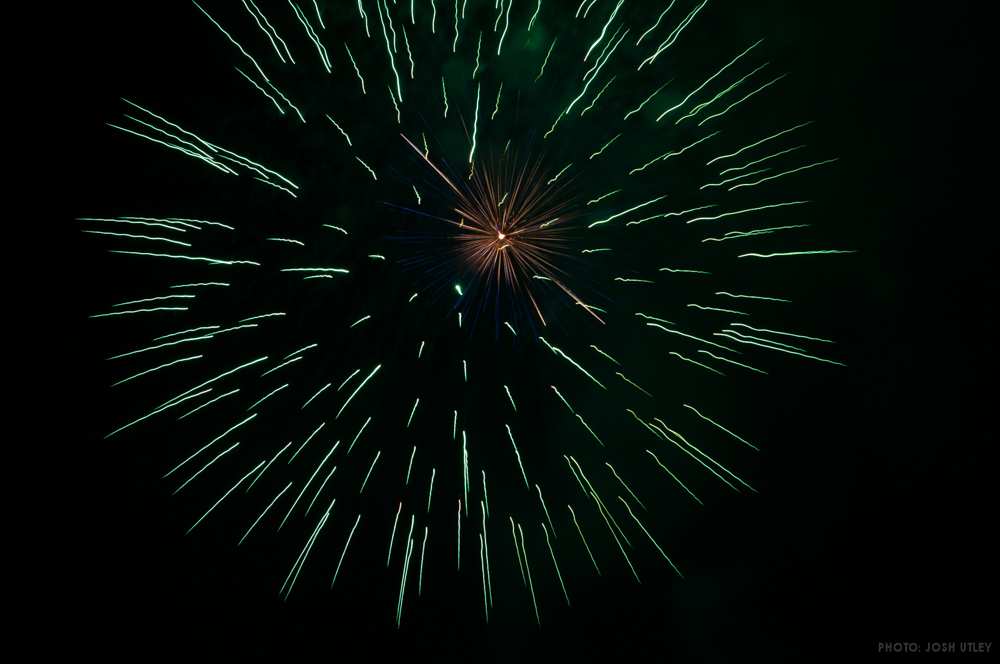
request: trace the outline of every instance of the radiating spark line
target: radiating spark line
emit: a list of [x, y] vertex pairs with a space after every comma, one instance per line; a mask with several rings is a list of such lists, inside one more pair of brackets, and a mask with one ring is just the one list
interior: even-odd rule
[[160, 479], [165, 479], [169, 477], [193, 459], [227, 435], [256, 417], [256, 413], [254, 413], [244, 419], [231, 427], [215, 438], [163, 475]]
[[189, 534], [227, 497], [248, 477], [265, 463], [263, 460], [261, 462], [239, 480], [194, 523], [185, 533], [185, 536]]
[[493, 607], [492, 581], [492, 577], [489, 563], [488, 546], [486, 523], [487, 513], [483, 505], [483, 501], [480, 501], [482, 518], [481, 525], [482, 529], [480, 534], [482, 539], [483, 550], [485, 563], [485, 577], [489, 598], [489, 605]]
[[259, 177], [255, 177], [254, 179], [275, 188], [285, 192], [292, 196], [293, 198], [297, 198], [297, 195], [289, 189], [281, 185]]
[[473, 131], [471, 138], [471, 146], [468, 161], [470, 165], [473, 163], [473, 158], [476, 148], [477, 140], [478, 122], [480, 99], [480, 84], [477, 82], [477, 89], [475, 109]]
[[289, 0], [289, 4], [293, 9], [297, 18], [303, 26], [308, 37], [314, 44], [327, 73], [332, 73], [332, 69], [327, 52], [305, 13], [294, 3]]
[[782, 74], [763, 85], [758, 88], [737, 101], [731, 104], [721, 111], [717, 113], [708, 116], [698, 123], [698, 126], [701, 126], [710, 120], [721, 116], [727, 113], [728, 111], [767, 88], [785, 78], [788, 74]]
[[283, 583], [279, 593], [284, 595], [283, 601], [287, 601], [290, 594], [320, 532], [329, 520], [330, 510], [333, 506], [334, 500], [330, 507], [318, 521], [316, 526], [290, 570], [288, 575]]
[[764, 254], [758, 253], [739, 254], [738, 258], [746, 258], [750, 257], [761, 258], [767, 258], [793, 256], [814, 255], [843, 254], [848, 254], [857, 253], [857, 250], [810, 250], [806, 251], [800, 251], [778, 252]]
[[353, 146], [350, 138], [346, 131], [328, 114], [325, 114], [325, 117], [337, 128], [347, 141], [348, 146]]
[[293, 484], [293, 482], [289, 482], [284, 489], [281, 490], [260, 514], [247, 530], [238, 542], [237, 546], [240, 546], [246, 539], [257, 525], [264, 517], [279, 499]]
[[724, 296], [736, 299], [746, 299], [776, 302], [788, 303], [792, 300], [781, 298], [743, 294], [735, 294], [723, 291], [715, 292], [715, 295]]
[[684, 361], [698, 366], [708, 370], [721, 376], [725, 376], [726, 374], [710, 366], [696, 361], [690, 358], [684, 356], [674, 351], [670, 351], [669, 354], [678, 358]]
[[722, 180], [718, 182], [707, 183], [699, 187], [699, 190], [718, 187], [722, 187], [743, 178], [749, 177], [770, 171], [769, 167], [763, 169], [755, 170]]
[[314, 400], [323, 392], [330, 387], [332, 383], [328, 383], [322, 387], [306, 401], [303, 405], [300, 410], [304, 410], [306, 406]]
[[239, 442], [232, 444], [229, 448], [224, 450], [211, 460], [184, 482], [176, 489], [172, 492], [172, 496], [178, 493], [217, 461], [234, 449], [239, 446]]
[[[286, 63], [287, 62], [269, 30], [264, 27], [256, 13], [250, 9], [250, 7], [245, 0], [243, 0], [244, 6], [254, 19], [260, 29], [268, 38], [282, 63]], [[266, 23], [267, 20], [261, 12], [260, 15]], [[254, 3], [254, 9], [260, 12], [259, 8]], [[269, 21], [267, 26], [271, 27]]]
[[555, 553], [548, 535], [548, 528], [547, 530], [543, 521], [541, 524], [545, 535], [546, 543], [548, 547], [558, 579], [568, 606], [570, 606], [570, 601], [566, 587], [556, 558]]
[[690, 409], [692, 411], [702, 419], [710, 423], [719, 429], [748, 446], [758, 452], [759, 448], [755, 445], [747, 441], [738, 435], [727, 429], [718, 423], [702, 414], [695, 408], [687, 404], [681, 404], [686, 408]]
[[319, 7], [317, 3], [317, 0], [313, 0], [313, 3], [315, 11], [321, 27], [321, 29], [326, 29], [322, 17]]
[[743, 214], [753, 212], [784, 207], [806, 204], [811, 201], [805, 200], [798, 200], [753, 207], [740, 210], [727, 212], [714, 216], [709, 216], [697, 217], [684, 222], [688, 224], [703, 221], [714, 221], [720, 219]]
[[430, 514], [434, 483], [434, 481], [436, 474], [436, 468], [432, 468], [427, 497], [427, 505], [426, 510], [427, 514]]
[[541, 66], [539, 73], [536, 77], [534, 82], [536, 82], [543, 76], [545, 69], [553, 50], [558, 40], [557, 36], [553, 41], [549, 48]]
[[287, 463], [291, 464], [298, 455], [313, 438], [320, 430], [322, 430], [326, 423], [325, 420], [308, 436], [302, 444], [290, 458]]
[[287, 96], [270, 81], [266, 81], [267, 83], [282, 99], [298, 116], [301, 122], [305, 125], [306, 121], [305, 118], [299, 108], [295, 106]]
[[542, 337], [538, 338], [556, 355], [566, 360], [597, 385], [603, 389], [608, 389], [600, 381], [578, 363], [558, 348], [550, 344]]
[[527, 579], [525, 575], [525, 572], [517, 539], [517, 535], [514, 522], [512, 516], [508, 515], [511, 526], [513, 543], [514, 545], [515, 553], [522, 579], [522, 583], [527, 587]]
[[628, 33], [627, 29], [624, 34], [607, 50], [606, 54], [595, 63], [592, 75], [586, 81], [581, 92], [577, 97], [573, 99], [563, 112], [559, 114], [553, 123], [552, 127], [542, 137], [546, 138], [554, 132], [558, 123], [562, 117], [569, 115], [573, 108], [586, 94], [592, 82], [597, 79], [604, 66], [610, 59]]
[[365, 162], [359, 157], [355, 156], [355, 159], [372, 175], [373, 179], [377, 181], [377, 176], [374, 170]]
[[137, 373], [111, 384], [111, 388], [130, 381], [134, 379], [174, 365], [202, 358], [202, 355], [197, 355], [174, 360]]
[[655, 198], [628, 209], [601, 220], [592, 223], [587, 226], [588, 229], [596, 226], [605, 224], [615, 219], [623, 216], [657, 202], [666, 198], [666, 195], [662, 195]]
[[517, 412], [517, 407], [510, 390], [507, 385], [503, 385], [505, 391], [514, 411]]
[[686, 307], [698, 309], [704, 311], [710, 311], [726, 313], [745, 316], [750, 316], [747, 312], [709, 306], [705, 306], [696, 304], [687, 304]]
[[413, 406], [411, 412], [407, 421], [406, 428], [409, 428], [414, 416], [420, 401], [417, 397]]
[[704, 505], [700, 498], [695, 494], [671, 471], [659, 460], [653, 452], [647, 449], [646, 453], [650, 455], [663, 470], [687, 493], [700, 505]]
[[663, 42], [652, 55], [641, 63], [637, 70], [641, 70], [641, 68], [647, 64], [652, 64], [659, 55], [665, 51], [676, 42], [682, 32], [693, 20], [703, 7], [707, 4], [708, 0], [704, 0], [703, 2], [692, 10], [670, 34], [667, 39]]
[[386, 568], [389, 567], [394, 539], [402, 506], [402, 502], [400, 500], [396, 515], [394, 520], [389, 543], [386, 561]]
[[162, 258], [166, 258], [178, 260], [187, 260], [195, 262], [206, 262], [215, 265], [230, 265], [245, 264], [249, 265], [260, 266], [260, 264], [252, 261], [216, 259], [212, 258], [191, 256], [144, 252], [120, 250], [110, 250], [109, 253], [127, 255], [131, 255]]
[[540, 616], [538, 608], [536, 596], [534, 591], [533, 582], [528, 561], [523, 531], [519, 523], [518, 525], [518, 530], [520, 534], [521, 544], [521, 548], [524, 559], [525, 570], [528, 578], [528, 583], [536, 617], [536, 621], [540, 626]]
[[[366, 95], [366, 87], [364, 78], [359, 68], [347, 43], [345, 41], [344, 45], [349, 58], [357, 76], [360, 82], [363, 95]], [[360, 6], [360, 0], [359, 1]]]
[[774, 334], [781, 336], [785, 336], [824, 343], [834, 343], [833, 341], [816, 337], [803, 335], [790, 332], [759, 328], [755, 328], [743, 323], [731, 323], [732, 326], [744, 328], [759, 332]]
[[84, 233], [132, 239], [137, 239], [153, 241], [160, 241], [181, 246], [191, 247], [192, 244], [178, 240], [156, 236], [151, 236], [104, 231], [88, 230], [83, 230]]
[[719, 134], [719, 131], [715, 131], [676, 151], [669, 151], [653, 159], [639, 167], [629, 171], [629, 175], [644, 171], [648, 167], [658, 162], [667, 160], [672, 157], [682, 155], [688, 150], [713, 137]]
[[790, 153], [806, 147], [804, 144], [783, 150], [749, 162], [742, 166], [729, 168], [721, 171], [720, 176], [733, 172], [740, 171], [759, 164], [770, 159]]
[[505, 424], [506, 429], [510, 440], [514, 449], [515, 457], [518, 463], [518, 465], [525, 483], [526, 488], [530, 491], [530, 485], [527, 479], [522, 460], [515, 442], [509, 425]]
[[741, 58], [761, 43], [764, 39], [760, 39], [730, 61], [689, 94], [680, 102], [664, 111], [657, 119], [657, 123], [665, 116], [671, 112], [680, 108], [686, 104], [693, 96], [699, 92], [713, 80]]
[[99, 318], [142, 313], [148, 313], [166, 311], [187, 311], [189, 307], [156, 307], [154, 308], [145, 308], [112, 312], [90, 315], [89, 318]]
[[662, 548], [634, 513], [629, 505], [619, 496], [619, 499], [626, 508], [632, 518], [653, 544], [658, 551], [668, 563], [672, 569], [676, 572], [679, 577], [684, 578], [683, 575], [667, 554], [663, 550]]
[[557, 537], [555, 531], [553, 523], [550, 516], [540, 488], [536, 482], [535, 486], [540, 502], [547, 520], [552, 531], [554, 537]]
[[550, 186], [557, 181], [562, 174], [572, 166], [572, 163], [569, 163], [562, 169], [553, 177], [546, 182], [547, 186]]
[[395, 111], [396, 112], [397, 124], [401, 124], [401, 112], [399, 107], [396, 101], [391, 87], [387, 86], [387, 89]]
[[609, 520], [610, 513], [606, 511], [596, 493], [591, 490], [590, 495], [594, 502], [598, 512], [604, 520], [611, 534], [637, 582], [641, 583], [636, 570], [623, 546]]
[[771, 350], [781, 352], [806, 358], [829, 364], [840, 366], [847, 366], [844, 363], [811, 355], [797, 351], [770, 345], [763, 344], [743, 338], [738, 338], [722, 333], [715, 333], [719, 336], [722, 336], [742, 344], [752, 345]]
[[224, 398], [231, 396], [239, 392], [239, 388], [235, 388], [216, 397], [200, 405], [178, 417], [178, 421], [185, 419], [191, 415], [219, 401]]
[[595, 157], [601, 154], [623, 134], [619, 133], [614, 137], [602, 146], [598, 151], [591, 154], [588, 160], [591, 160]]
[[260, 375], [264, 377], [290, 364], [303, 359], [300, 357], [295, 357], [283, 362]]
[[201, 384], [182, 393], [161, 404], [161, 408], [165, 407], [193, 392], [197, 391], [216, 381], [229, 376], [247, 367], [266, 361], [270, 357], [265, 355], [238, 366], [228, 371], [222, 373], [202, 383]]
[[732, 231], [728, 232], [721, 237], [715, 238], [706, 238], [702, 240], [703, 243], [712, 241], [717, 242], [769, 234], [782, 230], [805, 228], [811, 226], [808, 224], [796, 224], [794, 225], [789, 225], [757, 229], [753, 229], [746, 231]]
[[362, 0], [357, 0], [357, 4], [362, 20], [363, 18], [366, 33], [367, 37], [371, 38], [369, 29], [368, 18], [362, 4]]
[[773, 346], [804, 352], [806, 350], [800, 347], [777, 341], [751, 335], [747, 335], [730, 329], [723, 329], [722, 332], [731, 335], [735, 335], [741, 339], [747, 339], [764, 343]]
[[480, 67], [480, 56], [482, 41], [482, 31], [480, 31], [477, 46], [475, 65], [475, 67], [472, 73], [471, 79], [475, 80], [478, 71]]
[[831, 158], [792, 169], [748, 183], [741, 183], [729, 188], [730, 191], [741, 188], [754, 186], [769, 181], [788, 175], [820, 166], [836, 162], [840, 158]]
[[577, 418], [584, 427], [599, 444], [603, 447], [605, 446], [603, 442], [593, 429], [590, 427], [580, 414], [576, 413]]
[[[360, 521], [361, 515], [359, 512], [355, 523], [349, 533], [337, 565], [330, 587], [332, 589], [338, 576], [348, 548], [354, 533]], [[359, 7], [360, 5], [360, 0], [359, 1]]]
[[567, 506], [571, 514], [572, 519], [586, 551], [599, 576], [601, 575], [601, 571], [581, 529], [572, 506], [568, 505]]
[[724, 357], [716, 355], [708, 351], [699, 349], [696, 352], [708, 355], [714, 359], [725, 362], [765, 375], [767, 375], [767, 372], [737, 361]]
[[734, 157], [746, 151], [759, 146], [764, 143], [806, 126], [811, 124], [815, 121], [807, 121], [778, 132], [743, 147], [732, 153], [721, 155], [709, 161], [706, 165], [710, 165], [720, 160]]
[[555, 393], [559, 398], [574, 415], [576, 414], [575, 411], [569, 403], [563, 396], [556, 387], [553, 385], [549, 387], [551, 387]]
[[349, 381], [360, 373], [361, 373], [361, 369], [355, 369], [351, 374], [351, 375], [344, 379], [344, 380], [337, 389], [338, 392], [343, 389], [345, 384], [346, 386]]
[[529, 21], [528, 28], [526, 29], [530, 32], [535, 21], [539, 13], [542, 4], [542, 0], [538, 0], [535, 12], [532, 15]]
[[583, 60], [586, 62], [590, 54], [593, 50], [604, 38], [608, 28], [613, 21], [622, 5], [625, 0], [619, 0], [619, 1], [615, 8], [604, 25], [600, 34], [594, 42], [593, 42], [585, 53]]
[[489, 613], [487, 595], [487, 590], [486, 575], [484, 559], [484, 545], [482, 533], [479, 533], [478, 537], [479, 541], [479, 554], [481, 566], [482, 585], [483, 593], [483, 602], [485, 618], [486, 622], [489, 623]]
[[249, 485], [246, 491], [248, 492], [253, 486], [263, 475], [286, 449], [292, 445], [291, 441], [288, 441], [282, 448], [277, 451], [271, 459]]
[[418, 597], [422, 594], [423, 576], [424, 561], [427, 539], [428, 539], [429, 527], [425, 525], [424, 532], [424, 537], [421, 546], [421, 551], [419, 567], [418, 586]]
[[636, 44], [637, 47], [645, 37], [652, 32], [655, 31], [664, 17], [670, 10], [673, 6], [677, 0], [671, 0], [670, 4], [667, 7], [659, 16], [656, 21], [647, 31], [642, 34]]
[[[337, 467], [335, 464], [320, 485], [306, 509], [305, 516], [308, 516], [309, 513], [328, 482], [336, 471]], [[337, 441], [334, 446], [334, 451], [338, 445], [340, 441]]]
[[506, 12], [504, 29], [502, 33], [498, 42], [497, 56], [500, 56], [503, 43], [509, 27], [510, 12], [513, 4], [513, 0], [507, 0], [507, 10]]
[[620, 372], [616, 372], [616, 375], [623, 379], [623, 380], [631, 385], [648, 396], [652, 398], [653, 396], [652, 394], [643, 388]]
[[349, 447], [346, 454], [349, 455], [353, 447], [360, 438], [369, 423], [371, 422], [372, 418], [369, 416], [359, 429], [358, 433], [356, 434]]
[[408, 58], [410, 63], [410, 79], [413, 80], [415, 73], [415, 62], [412, 53], [410, 45], [408, 39], [408, 35], [407, 31], [405, 27], [405, 23], [401, 23], [401, 26], [404, 38], [404, 43], [406, 47], [407, 53]]
[[588, 206], [599, 202], [611, 196], [621, 192], [621, 189], [617, 189], [602, 195], [594, 199], [589, 200], [586, 204]]
[[378, 460], [380, 456], [380, 450], [378, 450], [367, 473], [359, 491], [359, 495], [362, 493], [368, 480], [370, 477], [375, 465]]
[[499, 111], [500, 103], [501, 96], [503, 88], [503, 82], [501, 82], [498, 89], [494, 111], [491, 115], [491, 121], [493, 120]]
[[441, 80], [441, 84], [443, 97], [444, 107], [444, 113], [443, 117], [447, 119], [447, 115], [449, 107], [448, 102], [447, 91], [444, 78], [442, 75]]
[[[402, 102], [403, 98], [400, 78], [395, 61], [394, 49], [389, 41], [389, 36], [386, 30], [385, 21], [383, 17], [382, 8], [378, 0], [375, 1], [376, 6], [383, 35], [390, 66], [395, 77], [397, 90], [397, 98]], [[392, 28], [391, 17], [387, 16], [389, 20], [390, 29]], [[388, 15], [388, 8], [386, 7], [386, 12]]]
[[169, 224], [158, 222], [151, 222], [134, 218], [102, 218], [84, 217], [76, 219], [78, 221], [114, 223], [133, 225], [138, 225], [150, 227], [159, 227], [178, 232], [187, 232], [186, 228], [179, 228]]
[[174, 299], [193, 299], [197, 296], [189, 294], [176, 294], [172, 295], [153, 297], [127, 301], [119, 303], [113, 304], [112, 307], [118, 307], [150, 302]]
[[200, 5], [196, 1], [192, 0], [193, 4], [225, 35], [227, 39], [237, 47], [243, 55], [251, 61], [265, 80], [269, 80], [254, 58], [247, 53], [239, 43]]
[[156, 350], [181, 344], [195, 341], [212, 340], [214, 337], [210, 334], [201, 336], [187, 338], [155, 345], [131, 351], [108, 357], [108, 361], [131, 356], [150, 351]]
[[[188, 329], [159, 336], [152, 339], [156, 341], [177, 336], [210, 330], [217, 330], [221, 326], [215, 325], [208, 325]], [[212, 338], [210, 333], [209, 335], [202, 337], [196, 337], [199, 339], [208, 339]], [[184, 287], [189, 287], [194, 284], [188, 284]]]

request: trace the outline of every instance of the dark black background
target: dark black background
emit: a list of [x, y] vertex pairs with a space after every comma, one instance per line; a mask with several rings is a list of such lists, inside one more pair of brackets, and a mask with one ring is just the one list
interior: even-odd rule
[[40, 644], [71, 654], [150, 659], [161, 655], [296, 658], [301, 655], [346, 661], [394, 656], [420, 661], [735, 661], [817, 661], [833, 656], [874, 659], [878, 640], [993, 640], [996, 622], [987, 620], [987, 607], [995, 606], [993, 474], [985, 459], [997, 436], [987, 424], [994, 402], [989, 374], [996, 332], [992, 217], [979, 207], [991, 172], [981, 132], [986, 121], [982, 45], [971, 9], [958, 2], [931, 11], [909, 3], [839, 3], [835, 6], [756, 2], [750, 13], [803, 49], [803, 65], [827, 104], [823, 123], [836, 127], [850, 166], [840, 180], [840, 211], [856, 215], [849, 226], [863, 249], [858, 276], [844, 287], [857, 297], [843, 327], [856, 329], [846, 350], [852, 367], [809, 388], [783, 413], [788, 434], [765, 463], [767, 491], [739, 508], [729, 508], [703, 536], [697, 573], [685, 583], [662, 578], [634, 588], [625, 577], [591, 586], [572, 610], [552, 614], [540, 631], [529, 623], [482, 625], [474, 607], [428, 606], [400, 631], [339, 599], [282, 603], [258, 583], [251, 565], [215, 543], [181, 537], [187, 521], [175, 515], [162, 488], [137, 475], [133, 459], [100, 448], [107, 424], [91, 354], [99, 333], [84, 318], [94, 307], [74, 285], [96, 269], [93, 255], [79, 252], [69, 219], [82, 213], [74, 201], [91, 202], [102, 164], [100, 127], [130, 81], [168, 69], [172, 49], [186, 49], [186, 14], [127, 6], [74, 7], [59, 15], [65, 50], [57, 65], [59, 124], [73, 129], [63, 144], [66, 213], [50, 221], [69, 267], [67, 319], [53, 340], [63, 366], [46, 434], [33, 442], [46, 449], [47, 467], [61, 478], [43, 501], [39, 522], [57, 532], [45, 578], [56, 580], [38, 618], [52, 639]]

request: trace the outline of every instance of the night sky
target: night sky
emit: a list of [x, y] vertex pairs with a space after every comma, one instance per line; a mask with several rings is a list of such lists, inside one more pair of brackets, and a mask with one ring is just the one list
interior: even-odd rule
[[[806, 119], [803, 155], [781, 163], [792, 166], [836, 155], [839, 161], [742, 197], [747, 205], [808, 198], [809, 206], [722, 228], [809, 223], [810, 231], [747, 248], [855, 248], [851, 255], [740, 263], [729, 249], [699, 243], [712, 227], [613, 228], [603, 239], [617, 250], [606, 261], [582, 261], [578, 249], [602, 245], [580, 229], [567, 235], [566, 277], [585, 299], [615, 312], [670, 311], [683, 326], [702, 320], [683, 307], [723, 289], [780, 294], [796, 302], [759, 320], [837, 340], [832, 356], [847, 368], [775, 358], [767, 378], [732, 372], [725, 380], [667, 357], [667, 350], [690, 350], [631, 322], [597, 328], [554, 288], [537, 291], [550, 323], [538, 333], [601, 368], [587, 344], [617, 349], [626, 372], [664, 404], [694, 403], [761, 446], [759, 455], [717, 436], [707, 446], [760, 492], [737, 494], [686, 465], [683, 477], [706, 503], [699, 509], [642, 455], [655, 441], [622, 411], [673, 412], [620, 385], [603, 394], [542, 346], [505, 337], [494, 309], [414, 212], [413, 185], [425, 193], [424, 210], [447, 211], [446, 189], [398, 135], [375, 6], [368, 1], [373, 39], [364, 39], [355, 2], [322, 3], [334, 74], [328, 75], [285, 2], [259, 3], [276, 20], [299, 64], [282, 67], [238, 2], [203, 4], [254, 51], [309, 122], [282, 115], [236, 72], [254, 67], [189, 3], [112, 3], [66, 9], [60, 125], [72, 129], [59, 160], [69, 182], [49, 223], [70, 275], [62, 283], [60, 336], [51, 339], [63, 367], [45, 461], [60, 476], [52, 507], [62, 515], [52, 568], [60, 570], [43, 617], [66, 652], [147, 658], [161, 655], [337, 659], [407, 657], [414, 661], [805, 661], [877, 658], [878, 641], [994, 640], [985, 608], [995, 596], [991, 472], [983, 458], [997, 437], [984, 423], [994, 401], [986, 379], [996, 337], [990, 217], [978, 209], [988, 171], [981, 141], [983, 57], [973, 11], [958, 1], [932, 13], [906, 3], [711, 2], [661, 62], [635, 72], [652, 39], [608, 65], [623, 74], [594, 112], [541, 137], [578, 88], [576, 59], [604, 20], [575, 20], [576, 2], [545, 1], [532, 33], [524, 32], [530, 9], [515, 3], [503, 58], [495, 58], [492, 6], [475, 10], [453, 56], [452, 4], [439, 0], [436, 41], [422, 23], [411, 36], [417, 70], [445, 74], [451, 108], [445, 120], [437, 80], [405, 81], [404, 130], [426, 136], [450, 173], [464, 176], [476, 89], [468, 83], [479, 27], [485, 26], [479, 149], [486, 159], [541, 158], [551, 175], [571, 160], [599, 149], [624, 113], [672, 77], [658, 110], [672, 104], [748, 45], [766, 38], [738, 72], [769, 62], [756, 86], [786, 71], [790, 76], [714, 125], [673, 130], [655, 124], [652, 109], [628, 128], [602, 165], [566, 177], [565, 196], [577, 206], [616, 187], [628, 168], [719, 128], [725, 141], [668, 166], [628, 191], [632, 205], [669, 191], [674, 210], [725, 197], [699, 198], [705, 159]], [[336, 474], [343, 496], [287, 603], [276, 592], [316, 521], [299, 520], [278, 536], [259, 532], [237, 551], [234, 544], [269, 496], [307, 471], [267, 478], [252, 502], [237, 497], [187, 537], [186, 529], [233, 481], [287, 440], [301, 441], [321, 418], [299, 406], [317, 387], [380, 362], [389, 368], [322, 444], [351, 438], [368, 413], [375, 423]], [[148, 215], [226, 220], [240, 231], [213, 235], [206, 251], [278, 265], [351, 265], [350, 281], [318, 284], [259, 271], [218, 268], [234, 288], [204, 297], [203, 309], [182, 322], [88, 320], [117, 302], [164, 293], [168, 284], [206, 279], [207, 269], [107, 254], [108, 240], [83, 234], [79, 216]], [[284, 379], [296, 384], [290, 406], [239, 439], [241, 456], [176, 497], [163, 472], [239, 419], [247, 407], [209, 410], [187, 424], [163, 418], [106, 441], [107, 432], [210, 375], [257, 355], [281, 356], [314, 340], [321, 347]], [[290, 312], [278, 325], [218, 342], [218, 355], [198, 371], [110, 389], [129, 370], [104, 360], [178, 328], [277, 310]], [[643, 519], [685, 573], [679, 580], [633, 526], [638, 585], [564, 467], [563, 453], [575, 454], [593, 476], [610, 457], [649, 504]], [[123, 96], [292, 177], [303, 190], [295, 200], [247, 176], [232, 177], [109, 128], [133, 112]], [[479, 505], [463, 523], [462, 574], [454, 573], [455, 499], [461, 496], [460, 459], [447, 432], [457, 398], [473, 444], [473, 487], [488, 473], [494, 606], [485, 626], [475, 537]], [[401, 629], [393, 626], [400, 560], [385, 570], [386, 538], [400, 498], [421, 515], [430, 465], [437, 469], [424, 597], [407, 596]], [[525, 491], [501, 427], [514, 421], [530, 476], [547, 494], [572, 607], [566, 607], [544, 546], [536, 495]], [[539, 630], [512, 556], [507, 511], [524, 516], [542, 623]], [[641, 277], [658, 265], [711, 269], [712, 285], [676, 278], [655, 291], [612, 284], [613, 275]], [[612, 450], [598, 449], [547, 389], [555, 381]], [[564, 509], [570, 499], [584, 519], [603, 575], [595, 576]], [[626, 2], [621, 16], [644, 31], [667, 3]], [[523, 300], [504, 294], [498, 309], [529, 336], [535, 324]], [[327, 589], [345, 534], [359, 511], [365, 514], [334, 592]], [[419, 447], [411, 491], [401, 493], [402, 472], [413, 443]], [[362, 94], [341, 42], [347, 39], [366, 76], [367, 96]], [[376, 449], [384, 456], [363, 496], [353, 495]], [[511, 384], [519, 398], [517, 420], [506, 415], [501, 384]], [[555, 36], [560, 39], [542, 83], [530, 83]], [[261, 239], [277, 235], [307, 240], [301, 252]], [[416, 393], [422, 396], [415, 430], [402, 429]], [[501, 79], [506, 84], [496, 122], [487, 123]], [[322, 113], [350, 128], [351, 149]], [[364, 313], [373, 317], [358, 335], [344, 329]], [[323, 457], [319, 444], [303, 453], [306, 469]], [[424, 365], [413, 358], [420, 339], [430, 340]], [[401, 315], [415, 289], [420, 313]], [[465, 357], [473, 378], [465, 387], [458, 366]], [[353, 157], [356, 153], [377, 171], [376, 183]], [[263, 384], [237, 384], [250, 396], [262, 394]], [[323, 223], [351, 229], [343, 242]], [[472, 292], [458, 303], [455, 282]], [[341, 398], [320, 405], [332, 416]], [[603, 18], [615, 3], [597, 2]]]

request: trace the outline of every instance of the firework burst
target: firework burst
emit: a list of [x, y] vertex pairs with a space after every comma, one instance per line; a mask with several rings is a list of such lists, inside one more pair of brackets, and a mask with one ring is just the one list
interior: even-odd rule
[[[832, 366], [832, 340], [773, 322], [790, 297], [754, 286], [753, 266], [852, 253], [807, 239], [810, 225], [797, 216], [813, 201], [786, 189], [836, 160], [797, 141], [813, 124], [797, 117], [777, 119], [773, 104], [728, 135], [725, 126], [776, 91], [786, 74], [769, 75], [759, 42], [712, 48], [709, 63], [684, 57], [681, 45], [710, 11], [707, 2], [671, 2], [652, 14], [626, 2], [582, 1], [568, 23], [548, 18], [543, 3], [358, 0], [356, 6], [293, 3], [259, 6], [251, 1], [207, 7], [195, 2], [192, 14], [232, 47], [233, 108], [252, 103], [250, 127], [310, 137], [294, 148], [275, 140], [269, 150], [216, 124], [208, 130], [131, 98], [112, 129], [202, 173], [210, 186], [249, 203], [240, 215], [167, 212], [82, 217], [85, 233], [113, 244], [114, 258], [163, 265], [164, 287], [112, 303], [92, 318], [110, 321], [160, 319], [163, 326], [147, 340], [110, 353], [109, 363], [138, 363], [113, 383], [134, 386], [156, 377], [164, 390], [107, 434], [116, 440], [144, 427], [185, 432], [181, 440], [198, 440], [164, 464], [163, 478], [181, 501], [193, 493], [192, 536], [208, 522], [247, 546], [268, 528], [294, 540], [296, 552], [275, 584], [286, 599], [305, 577], [332, 588], [352, 569], [391, 570], [394, 622], [442, 570], [469, 577], [489, 621], [496, 592], [516, 591], [538, 623], [547, 598], [569, 604], [575, 576], [620, 568], [636, 579], [647, 562], [682, 576], [683, 550], [660, 522], [669, 510], [699, 509], [720, 492], [754, 493], [752, 485], [733, 469], [759, 449], [711, 398], [790, 359]], [[385, 558], [351, 555], [361, 539], [385, 549]], [[172, 192], [161, 208], [183, 206], [183, 192]], [[667, 370], [680, 378], [665, 389], [657, 379]], [[487, 332], [470, 323], [487, 313]], [[521, 580], [500, 587], [497, 575]]]

